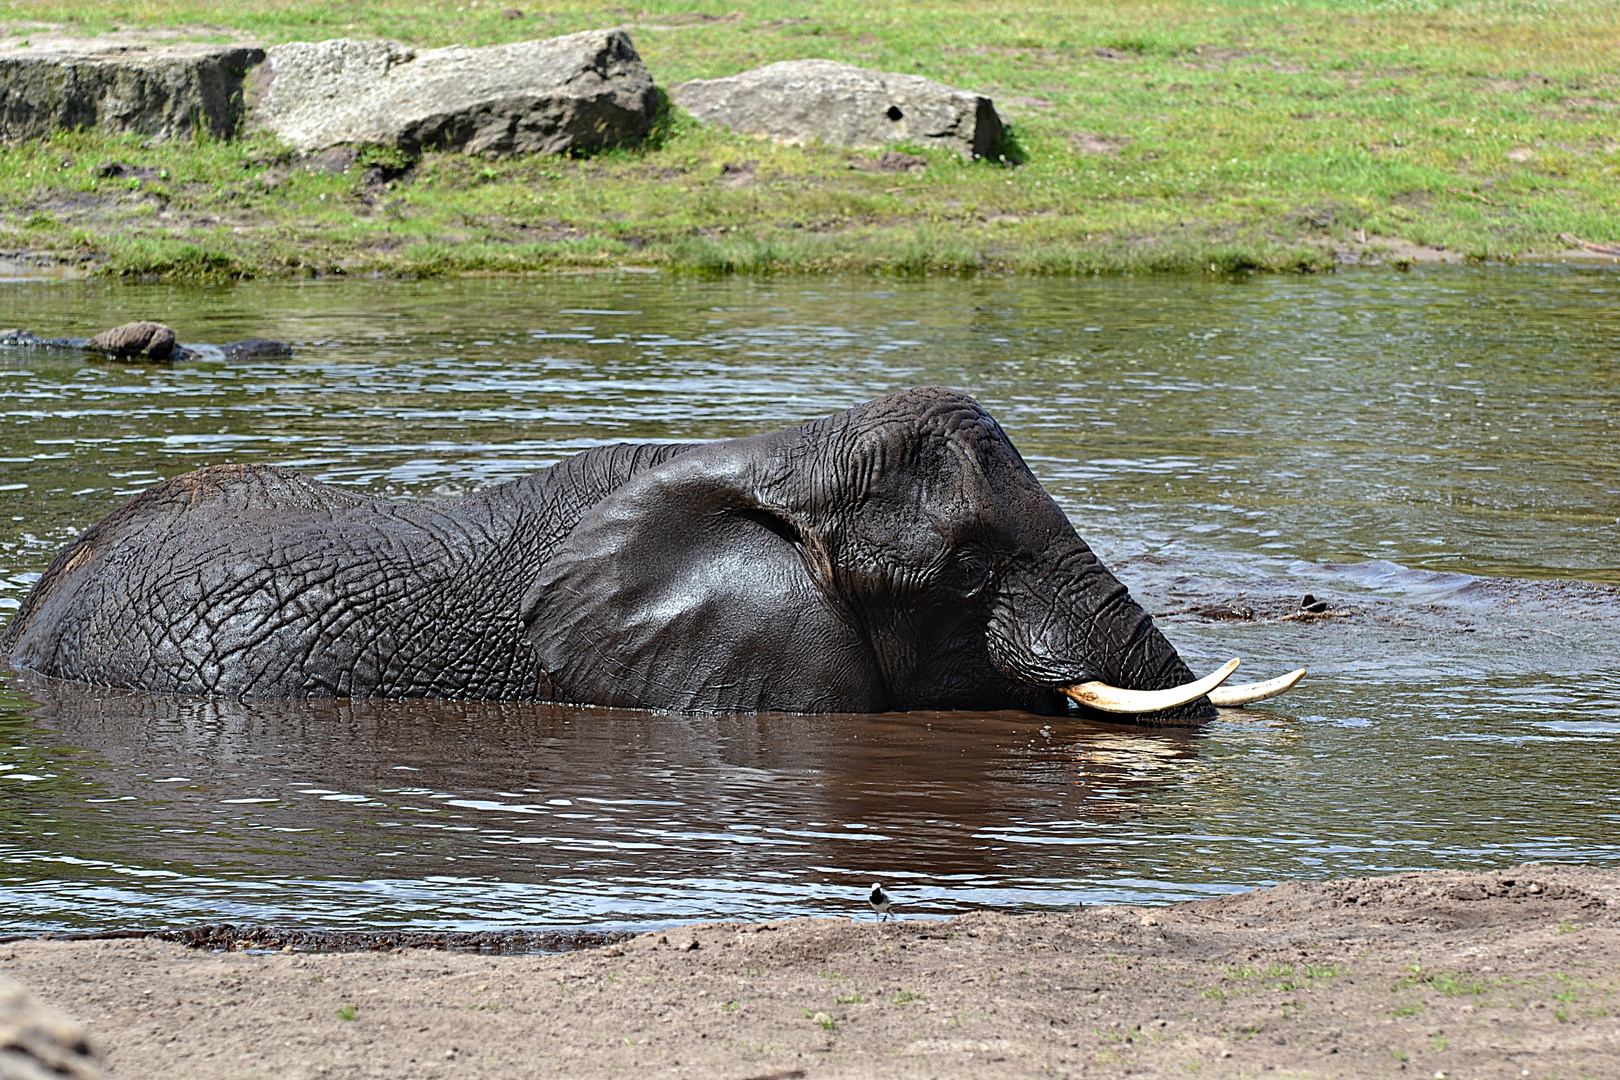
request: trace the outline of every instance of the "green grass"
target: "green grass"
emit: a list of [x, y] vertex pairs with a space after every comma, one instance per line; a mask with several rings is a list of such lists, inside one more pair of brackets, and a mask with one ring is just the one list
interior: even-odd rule
[[[1325, 270], [1339, 251], [1369, 249], [1403, 259], [1404, 243], [1444, 248], [1478, 260], [1560, 250], [1559, 234], [1620, 243], [1620, 73], [1620, 0], [1433, 2], [1426, 0], [1116, 0], [986, 0], [702, 2], [650, 1], [636, 8], [563, 2], [512, 20], [499, 13], [526, 0], [351, 5], [301, 0], [86, 2], [0, 0], [0, 18], [13, 24], [58, 23], [73, 34], [136, 26], [189, 26], [189, 37], [251, 36], [264, 43], [335, 36], [391, 36], [417, 45], [480, 44], [624, 24], [660, 85], [814, 55], [917, 74], [990, 93], [1011, 125], [1022, 166], [960, 160], [934, 151], [922, 176], [850, 169], [876, 154], [823, 147], [787, 148], [703, 127], [672, 111], [647, 149], [610, 151], [589, 159], [484, 160], [430, 153], [390, 189], [363, 190], [359, 166], [346, 175], [310, 174], [267, 139], [158, 145], [82, 131], [0, 150], [0, 248], [52, 253], [107, 273], [197, 279], [295, 273], [460, 273], [636, 266], [718, 273], [847, 270], [901, 273]], [[159, 170], [145, 181], [98, 178], [97, 166], [112, 159]], [[751, 181], [723, 171], [753, 162]]]

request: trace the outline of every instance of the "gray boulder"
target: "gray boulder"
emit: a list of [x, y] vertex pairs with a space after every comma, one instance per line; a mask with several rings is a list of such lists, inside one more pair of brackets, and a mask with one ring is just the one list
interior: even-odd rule
[[899, 141], [948, 147], [968, 158], [992, 156], [1003, 126], [988, 96], [952, 88], [915, 75], [887, 73], [826, 60], [811, 59], [776, 63], [720, 79], [690, 81], [675, 87], [670, 96], [698, 120], [789, 143], [819, 142], [859, 148], [876, 148]]
[[64, 1015], [41, 1004], [18, 983], [0, 975], [0, 1080], [106, 1080], [106, 1076], [82, 1026]]
[[56, 129], [95, 128], [114, 133], [133, 133], [162, 139], [189, 136], [198, 129], [220, 138], [235, 134], [242, 115], [243, 74], [265, 57], [262, 49], [241, 45], [150, 45], [57, 41], [47, 45], [16, 50], [0, 55], [0, 140], [10, 141], [41, 137]]
[[305, 154], [340, 144], [371, 143], [417, 149], [459, 149], [472, 154], [560, 153], [643, 139], [650, 127], [658, 101], [653, 82], [624, 30], [596, 30], [553, 39], [474, 48], [458, 46], [419, 52], [395, 42], [339, 39], [315, 43], [290, 43], [273, 47], [249, 87], [252, 122], [271, 131]]

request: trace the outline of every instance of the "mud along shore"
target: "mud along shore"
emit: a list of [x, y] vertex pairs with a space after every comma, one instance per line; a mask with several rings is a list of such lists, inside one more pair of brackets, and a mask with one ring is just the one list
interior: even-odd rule
[[19, 941], [0, 946], [0, 970], [85, 1024], [115, 1078], [411, 1078], [664, 1075], [726, 1078], [1020, 1076], [1617, 1077], [1620, 1068], [1620, 870], [1530, 865], [1489, 873], [1435, 872], [1282, 886], [1168, 907], [1103, 907], [1016, 916], [983, 911], [947, 921], [810, 919], [689, 925], [576, 952], [495, 956], [421, 949], [360, 953], [207, 951], [161, 940]]

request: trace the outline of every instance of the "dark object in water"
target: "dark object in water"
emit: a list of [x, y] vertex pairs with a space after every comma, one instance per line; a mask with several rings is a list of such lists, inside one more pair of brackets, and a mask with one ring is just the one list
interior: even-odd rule
[[1315, 598], [1312, 594], [1306, 593], [1300, 603], [1300, 610], [1304, 612], [1315, 613], [1321, 613], [1326, 611], [1328, 607], [1328, 602]]
[[0, 332], [0, 347], [48, 349], [82, 351], [88, 346], [90, 338], [55, 338], [45, 339], [24, 330], [9, 329]]
[[286, 343], [260, 338], [252, 338], [229, 343], [220, 348], [225, 359], [230, 360], [289, 357], [293, 355], [292, 347]]
[[184, 345], [176, 342], [173, 330], [161, 323], [144, 321], [125, 324], [91, 338], [42, 338], [21, 328], [0, 330], [0, 348], [17, 348], [85, 352], [120, 361], [164, 361], [173, 362], [217, 357], [226, 360], [285, 358], [293, 356], [292, 345], [270, 339], [252, 338], [216, 346], [201, 344]]
[[[1253, 607], [1230, 604], [1216, 604], [1187, 608], [1185, 613], [1213, 621], [1234, 621], [1251, 622], [1255, 620], [1255, 613]], [[1178, 611], [1166, 614], [1179, 614]]]

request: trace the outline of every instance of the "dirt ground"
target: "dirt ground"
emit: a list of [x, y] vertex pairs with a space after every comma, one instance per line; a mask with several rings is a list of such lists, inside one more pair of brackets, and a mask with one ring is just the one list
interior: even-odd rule
[[0, 946], [0, 969], [88, 1026], [115, 1078], [483, 1078], [682, 1075], [717, 1078], [1030, 1076], [1620, 1078], [1620, 871], [1531, 865], [1489, 874], [1436, 872], [1323, 883], [1303, 883], [1165, 908], [1102, 907], [1035, 915], [970, 914], [947, 922], [815, 920], [694, 925], [569, 954], [494, 956], [415, 949], [376, 953], [208, 952], [161, 940], [23, 941]]

